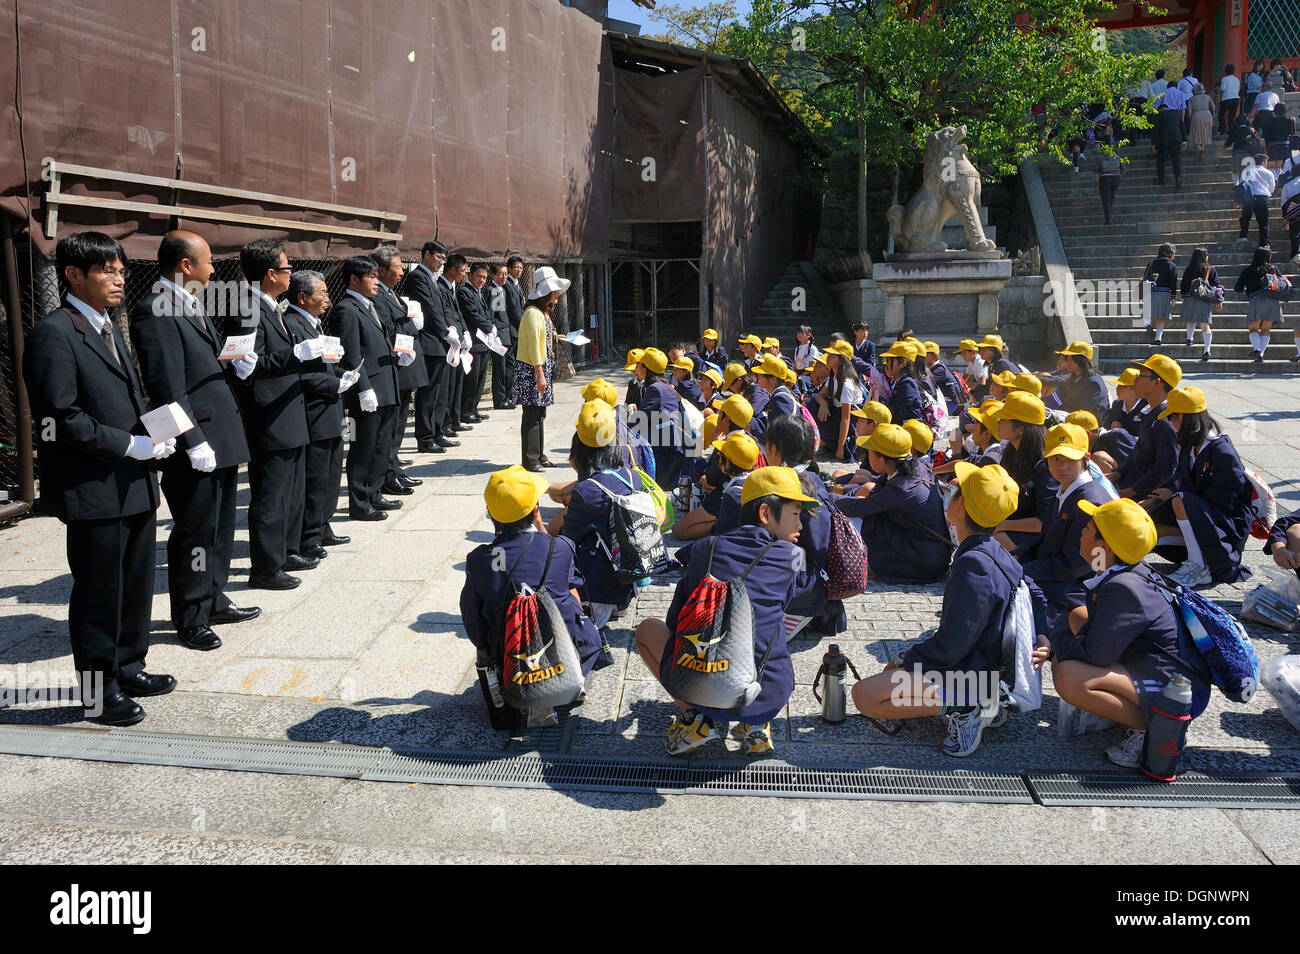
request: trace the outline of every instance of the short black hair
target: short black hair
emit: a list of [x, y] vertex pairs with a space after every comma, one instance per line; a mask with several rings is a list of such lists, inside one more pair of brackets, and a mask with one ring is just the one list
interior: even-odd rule
[[169, 232], [160, 241], [157, 257], [160, 272], [162, 276], [168, 277], [176, 273], [179, 268], [181, 261], [187, 258], [193, 260], [196, 253], [195, 248], [196, 243], [180, 234]]
[[771, 510], [774, 518], [780, 520], [783, 508], [788, 502], [785, 498], [775, 495], [766, 495], [742, 504], [739, 519], [741, 525], [760, 525], [759, 508], [766, 503]]
[[522, 257], [518, 255], [512, 255], [507, 258], [506, 263], [507, 268], [512, 267], [516, 264], [524, 265], [524, 261]]
[[389, 244], [380, 246], [370, 252], [368, 257], [376, 264], [379, 269], [385, 269], [390, 268], [393, 258], [400, 255], [399, 249], [394, 245]]
[[374, 259], [368, 256], [351, 256], [343, 262], [340, 270], [345, 286], [350, 285], [352, 277], [361, 278], [373, 273], [377, 273], [378, 269]]
[[459, 253], [453, 253], [447, 257], [444, 267], [446, 269], [454, 269], [468, 262], [467, 256]]
[[1155, 73], [1155, 78], [1159, 79], [1164, 77], [1166, 72], [1164, 69], [1158, 69]]
[[121, 244], [106, 234], [95, 231], [85, 231], [67, 234], [56, 245], [56, 266], [60, 278], [64, 277], [66, 267], [75, 267], [87, 274], [91, 268], [105, 266], [115, 259], [125, 268], [127, 261]]
[[505, 263], [500, 261], [493, 261], [488, 266], [490, 276], [491, 275], [495, 275], [499, 269], [503, 269], [507, 267]]
[[536, 510], [536, 505], [529, 514], [519, 520], [508, 523], [503, 523], [491, 517], [495, 529], [496, 535], [505, 540], [512, 539], [521, 535], [534, 525], [533, 514]]
[[480, 270], [489, 273], [489, 267], [487, 263], [481, 262], [474, 262], [470, 269], [471, 274]]
[[602, 470], [617, 470], [627, 465], [623, 455], [623, 445], [615, 441], [603, 447], [590, 447], [583, 443], [576, 432], [571, 441], [570, 452], [579, 480], [583, 480]]
[[851, 326], [851, 330], [855, 331], [860, 330], [866, 331], [870, 329], [867, 321], [858, 319], [854, 321]]
[[437, 253], [446, 254], [446, 247], [437, 241], [431, 240], [425, 242], [421, 248], [421, 255], [432, 254]]
[[780, 455], [784, 466], [794, 467], [811, 462], [814, 456], [815, 438], [813, 429], [800, 413], [776, 416], [769, 424], [764, 437], [765, 445], [774, 447]]
[[[971, 516], [968, 510], [963, 506], [963, 520], [967, 531], [972, 534], [981, 533], [990, 533], [994, 528], [984, 526], [976, 522]], [[951, 499], [959, 499], [962, 497], [959, 487]]]
[[245, 279], [250, 282], [260, 282], [269, 270], [279, 267], [279, 259], [284, 250], [283, 242], [277, 239], [263, 238], [246, 244], [240, 251], [240, 266]]

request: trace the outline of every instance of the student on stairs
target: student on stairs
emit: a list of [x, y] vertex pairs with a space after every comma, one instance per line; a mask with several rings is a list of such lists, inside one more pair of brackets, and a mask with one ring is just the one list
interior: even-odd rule
[[1150, 303], [1147, 315], [1146, 330], [1154, 335], [1153, 340], [1156, 345], [1161, 344], [1165, 324], [1170, 316], [1172, 300], [1178, 289], [1177, 280], [1177, 268], [1174, 262], [1175, 248], [1171, 243], [1163, 243], [1159, 248], [1157, 257], [1147, 266], [1142, 279], [1147, 285], [1147, 299]]
[[1248, 298], [1247, 318], [1252, 348], [1252, 359], [1257, 363], [1262, 363], [1264, 353], [1269, 345], [1271, 328], [1274, 322], [1282, 320], [1282, 302], [1266, 297], [1262, 291], [1266, 275], [1280, 274], [1276, 266], [1271, 263], [1271, 251], [1266, 245], [1256, 249], [1252, 262], [1241, 273], [1234, 287], [1234, 291]]
[[[1203, 350], [1200, 361], [1208, 361], [1211, 355], [1212, 333], [1212, 312], [1222, 310], [1222, 300], [1215, 302], [1199, 297], [1197, 293], [1213, 292], [1216, 288], [1221, 288], [1217, 272], [1210, 264], [1207, 248], [1202, 247], [1194, 249], [1189, 267], [1184, 271], [1181, 283], [1182, 304], [1181, 315], [1186, 325], [1186, 341], [1189, 348], [1193, 346], [1196, 325], [1200, 325], [1203, 343]], [[1196, 285], [1197, 280], [1201, 280], [1204, 285]]]
[[1269, 199], [1276, 188], [1276, 179], [1273, 172], [1266, 168], [1267, 155], [1263, 153], [1254, 155], [1254, 164], [1247, 165], [1242, 169], [1240, 180], [1249, 197], [1249, 202], [1241, 205], [1240, 230], [1239, 242], [1247, 242], [1250, 222], [1253, 213], [1259, 229], [1259, 245], [1263, 248], [1269, 248], [1268, 222], [1269, 216]]

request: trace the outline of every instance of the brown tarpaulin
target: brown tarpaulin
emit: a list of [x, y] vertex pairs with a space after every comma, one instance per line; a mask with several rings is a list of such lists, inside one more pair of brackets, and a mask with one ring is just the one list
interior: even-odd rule
[[[0, 97], [0, 206], [25, 219], [28, 189], [40, 209], [42, 158], [405, 214], [403, 250], [415, 249], [437, 229], [444, 244], [482, 254], [518, 251], [527, 258], [603, 258], [608, 224], [608, 165], [598, 143], [601, 31], [597, 22], [552, 0], [205, 0], [0, 0]], [[329, 258], [376, 244], [362, 239], [355, 247], [335, 237], [190, 220], [220, 254], [229, 254], [254, 236], [287, 237], [294, 258]], [[374, 219], [354, 220], [312, 212], [183, 194], [178, 202], [164, 190], [91, 183], [93, 194], [161, 204], [186, 204], [373, 229]], [[131, 258], [152, 258], [166, 219], [64, 206], [59, 230], [97, 225], [123, 239]], [[35, 222], [33, 236], [46, 252], [52, 244]]]
[[615, 70], [615, 153], [612, 174], [612, 219], [656, 222], [704, 219], [705, 173], [701, 111], [706, 69], [702, 66], [665, 75], [648, 75], [620, 70]]

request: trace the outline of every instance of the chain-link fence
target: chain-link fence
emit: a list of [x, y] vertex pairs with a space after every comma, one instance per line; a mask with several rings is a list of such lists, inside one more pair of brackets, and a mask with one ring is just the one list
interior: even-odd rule
[[634, 348], [654, 345], [663, 349], [678, 341], [696, 341], [700, 332], [700, 275], [698, 258], [631, 260], [611, 263], [609, 269], [611, 297], [612, 347], [615, 355]]

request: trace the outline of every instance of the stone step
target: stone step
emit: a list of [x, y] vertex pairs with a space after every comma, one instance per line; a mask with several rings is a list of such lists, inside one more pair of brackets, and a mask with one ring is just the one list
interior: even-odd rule
[[[1143, 328], [1103, 329], [1090, 327], [1094, 345], [1099, 348], [1122, 347], [1138, 344], [1149, 348], [1153, 345]], [[1213, 331], [1213, 343], [1215, 348], [1251, 348], [1251, 343], [1243, 321], [1233, 328], [1224, 328], [1216, 316]], [[1185, 324], [1175, 318], [1167, 324], [1163, 341], [1165, 347], [1186, 348]], [[1281, 329], [1281, 337], [1275, 333], [1271, 339], [1270, 353], [1279, 346], [1294, 353], [1291, 329]], [[1194, 342], [1199, 354], [1200, 342], [1200, 332], [1198, 328]]]
[[[1209, 361], [1202, 362], [1194, 358], [1190, 361], [1180, 361], [1185, 371], [1191, 372], [1221, 374], [1283, 376], [1300, 374], [1300, 366], [1287, 360], [1274, 360], [1267, 358], [1262, 362], [1256, 363], [1251, 360], [1235, 360], [1219, 358], [1216, 346]], [[1100, 372], [1107, 377], [1112, 377], [1123, 371], [1127, 365], [1126, 360], [1102, 360], [1099, 365]]]
[[[1139, 315], [1092, 315], [1087, 318], [1089, 328], [1096, 340], [1115, 340], [1114, 336], [1121, 336], [1132, 333], [1144, 334], [1145, 320]], [[1246, 321], [1244, 310], [1235, 313], [1226, 311], [1214, 313], [1212, 317], [1212, 323], [1217, 335], [1221, 329], [1228, 335], [1236, 334], [1238, 329], [1245, 335]], [[1183, 328], [1185, 324], [1177, 307], [1167, 323], [1167, 328]]]

